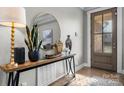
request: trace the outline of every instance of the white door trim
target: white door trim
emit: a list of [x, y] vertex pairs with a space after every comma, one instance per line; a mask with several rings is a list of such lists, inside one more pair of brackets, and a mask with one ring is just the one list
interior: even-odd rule
[[[119, 7], [117, 9], [117, 72], [119, 73], [123, 73], [122, 66], [122, 9], [123, 8]], [[111, 8], [112, 7], [106, 7], [102, 8], [98, 8], [87, 12], [87, 37], [88, 43], [87, 41], [88, 51], [87, 55], [88, 57], [88, 65], [87, 63], [88, 67], [91, 67], [91, 24], [90, 26], [91, 22], [91, 13], [92, 13], [104, 10]]]

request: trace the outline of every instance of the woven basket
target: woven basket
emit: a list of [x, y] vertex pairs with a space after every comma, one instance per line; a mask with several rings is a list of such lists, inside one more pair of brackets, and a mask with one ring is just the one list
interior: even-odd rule
[[54, 48], [56, 52], [56, 54], [60, 54], [62, 52], [63, 48], [63, 43], [60, 41], [58, 42], [54, 45]]

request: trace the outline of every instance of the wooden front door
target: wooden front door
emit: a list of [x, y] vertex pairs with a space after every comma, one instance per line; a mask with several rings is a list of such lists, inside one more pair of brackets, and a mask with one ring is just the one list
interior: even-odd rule
[[109, 9], [97, 12], [91, 14], [91, 66], [94, 67], [108, 70], [115, 71], [117, 70], [117, 8], [113, 8]]

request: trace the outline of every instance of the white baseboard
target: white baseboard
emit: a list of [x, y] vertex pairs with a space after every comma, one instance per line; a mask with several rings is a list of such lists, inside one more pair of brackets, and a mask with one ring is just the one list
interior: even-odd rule
[[[76, 67], [76, 72], [86, 66], [88, 65], [85, 63], [82, 64], [77, 66]], [[64, 72], [62, 75], [56, 78], [48, 84], [47, 85], [51, 84], [52, 83], [65, 76]], [[40, 84], [40, 86], [41, 86], [41, 85]]]
[[124, 74], [124, 70], [123, 71], [122, 69], [121, 74]]
[[[78, 66], [76, 66], [76, 72], [86, 66], [88, 65], [85, 63], [84, 63]], [[62, 75], [58, 77], [52, 81], [51, 80], [50, 84], [61, 78], [65, 76], [65, 74], [62, 74]], [[49, 84], [48, 83], [48, 85], [49, 85]]]
[[[120, 70], [118, 71], [117, 72], [117, 73], [124, 74], [124, 70]], [[84, 66], [87, 67], [92, 67], [88, 65], [88, 63], [85, 63]]]
[[76, 66], [76, 72], [84, 67], [88, 66], [87, 65], [87, 63], [83, 63], [80, 65]]
[[[76, 72], [82, 68], [85, 67], [91, 67], [87, 64], [89, 63], [86, 63], [86, 62], [78, 66], [76, 66]], [[124, 69], [119, 71], [116, 73], [124, 74]]]
[[124, 70], [119, 70], [121, 71], [117, 71], [117, 73], [124, 74]]
[[62, 75], [58, 77], [52, 81], [47, 85], [49, 85], [54, 82], [65, 76], [65, 74], [62, 74]]
[[56, 81], [65, 76], [65, 74], [62, 74], [62, 75], [56, 78], [49, 83], [45, 85], [40, 84], [40, 85], [37, 86], [47, 86]]

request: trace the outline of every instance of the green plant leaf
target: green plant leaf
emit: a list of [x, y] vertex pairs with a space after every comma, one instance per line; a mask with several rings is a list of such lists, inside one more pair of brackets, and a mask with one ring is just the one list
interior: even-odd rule
[[38, 52], [42, 44], [42, 39], [39, 43], [38, 48]]
[[39, 35], [38, 28], [36, 28], [36, 37], [37, 35], [36, 44], [36, 48], [38, 48], [39, 39]]
[[26, 24], [26, 30], [28, 38], [30, 35], [30, 31], [28, 26]]
[[35, 32], [34, 45], [34, 49], [37, 50], [38, 46], [38, 31]]
[[31, 37], [29, 37], [29, 40], [31, 51], [33, 51], [33, 42], [31, 41]]
[[33, 25], [33, 27], [31, 31], [30, 30], [28, 27], [29, 26], [26, 26], [27, 38], [26, 40], [25, 38], [25, 42], [30, 52], [31, 51], [38, 50], [38, 52], [40, 48], [42, 43], [42, 39], [39, 43], [39, 38], [38, 40], [39, 36], [37, 23], [36, 25]]
[[30, 45], [26, 39], [25, 40], [25, 44], [27, 45], [29, 52], [31, 50], [30, 47]]
[[33, 43], [34, 40], [35, 32], [37, 27], [38, 26], [33, 25], [33, 27], [31, 31], [31, 39]]
[[30, 47], [30, 50], [33, 51], [33, 44], [31, 38], [31, 33], [28, 26], [26, 26], [27, 37], [28, 39], [28, 43]]
[[34, 34], [35, 30], [34, 25], [31, 31], [31, 39], [33, 42], [34, 38]]

